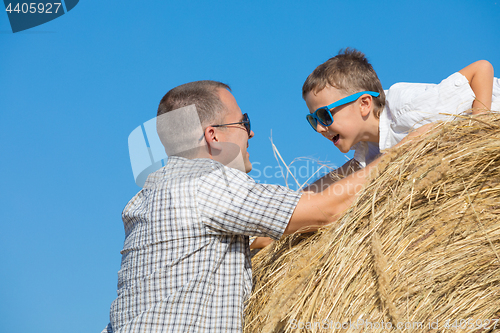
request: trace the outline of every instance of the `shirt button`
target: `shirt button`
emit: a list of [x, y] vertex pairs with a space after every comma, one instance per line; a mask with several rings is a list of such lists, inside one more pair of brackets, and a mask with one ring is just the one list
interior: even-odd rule
[[458, 87], [461, 86], [462, 84], [461, 80], [456, 79], [454, 83], [456, 84], [454, 85]]

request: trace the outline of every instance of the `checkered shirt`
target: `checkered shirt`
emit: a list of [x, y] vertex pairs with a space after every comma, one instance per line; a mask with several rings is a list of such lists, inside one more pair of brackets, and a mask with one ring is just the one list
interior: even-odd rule
[[242, 332], [244, 302], [251, 293], [252, 279], [249, 244], [249, 235], [280, 238], [300, 198], [300, 194], [281, 186], [260, 184], [244, 173], [208, 159], [189, 160], [178, 157], [170, 157], [166, 166], [150, 175], [144, 187], [127, 205], [122, 214], [126, 236], [122, 252], [122, 262], [118, 277], [118, 297], [111, 305], [109, 326], [102, 332], [128, 333], [140, 332]]

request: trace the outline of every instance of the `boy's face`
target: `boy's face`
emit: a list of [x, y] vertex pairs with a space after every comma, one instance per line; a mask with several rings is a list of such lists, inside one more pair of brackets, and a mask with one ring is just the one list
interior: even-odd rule
[[[333, 143], [341, 152], [346, 153], [350, 150], [352, 146], [363, 140], [362, 131], [364, 123], [360, 108], [360, 99], [355, 101], [332, 109], [330, 111], [333, 117], [333, 123], [327, 127], [318, 122], [316, 130]], [[305, 101], [311, 114], [319, 108], [333, 103], [347, 96], [346, 94], [335, 88], [329, 86], [315, 94], [313, 91], [306, 94]]]

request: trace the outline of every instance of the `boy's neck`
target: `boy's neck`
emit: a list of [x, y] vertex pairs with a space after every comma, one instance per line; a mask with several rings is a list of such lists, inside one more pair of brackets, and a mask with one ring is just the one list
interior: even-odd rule
[[380, 135], [379, 127], [380, 121], [380, 119], [374, 116], [373, 112], [372, 111], [367, 120], [365, 131], [365, 137], [363, 141], [373, 142], [375, 143], [379, 143]]

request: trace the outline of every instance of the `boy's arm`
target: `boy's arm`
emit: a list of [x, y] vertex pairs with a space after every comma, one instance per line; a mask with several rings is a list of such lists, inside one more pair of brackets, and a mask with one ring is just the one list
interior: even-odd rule
[[473, 63], [459, 71], [463, 75], [466, 77], [476, 97], [472, 105], [473, 110], [472, 114], [478, 114], [485, 113], [491, 109], [492, 95], [494, 72], [493, 66], [487, 60], [481, 60]]
[[357, 161], [353, 159], [351, 159], [344, 164], [340, 167], [330, 172], [324, 176], [309, 185], [302, 190], [305, 192], [312, 192], [316, 193], [321, 192], [327, 188], [332, 184], [337, 181], [361, 169], [361, 167]]

